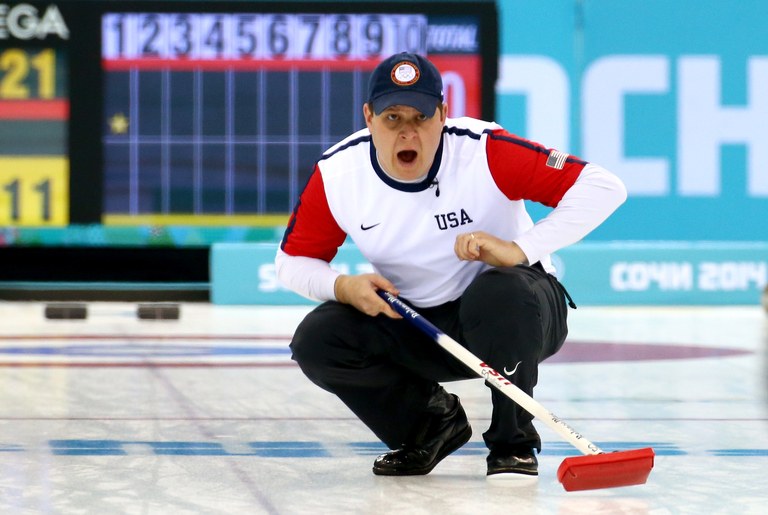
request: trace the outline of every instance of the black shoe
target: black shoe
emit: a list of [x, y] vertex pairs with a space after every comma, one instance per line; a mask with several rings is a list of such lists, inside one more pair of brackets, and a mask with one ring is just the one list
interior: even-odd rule
[[449, 394], [440, 387], [433, 396], [428, 406], [428, 412], [435, 412], [436, 416], [425, 430], [426, 434], [415, 443], [405, 445], [401, 448], [384, 454], [378, 457], [373, 464], [373, 473], [377, 475], [399, 476], [428, 474], [444, 458], [464, 445], [470, 438], [473, 432], [457, 396]]
[[532, 476], [538, 476], [538, 461], [533, 451], [521, 451], [503, 455], [492, 452], [487, 456], [487, 476], [498, 474], [511, 473]]

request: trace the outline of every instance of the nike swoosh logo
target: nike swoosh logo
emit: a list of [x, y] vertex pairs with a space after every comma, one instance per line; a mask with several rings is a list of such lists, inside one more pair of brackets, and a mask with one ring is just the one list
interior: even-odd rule
[[362, 223], [360, 226], [361, 230], [366, 231], [380, 225], [380, 223], [378, 223], [368, 226], [364, 226]]
[[510, 376], [514, 374], [517, 370], [522, 361], [519, 361], [515, 366], [513, 370], [512, 371], [508, 371], [506, 367], [504, 367], [503, 371], [505, 375]]

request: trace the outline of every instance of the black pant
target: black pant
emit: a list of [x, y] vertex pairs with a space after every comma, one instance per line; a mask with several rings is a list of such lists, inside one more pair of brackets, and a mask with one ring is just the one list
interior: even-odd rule
[[[413, 438], [423, 424], [425, 407], [437, 383], [478, 377], [406, 320], [394, 320], [384, 316], [371, 317], [350, 306], [329, 300], [309, 313], [297, 328], [291, 344], [292, 356], [309, 379], [324, 389], [335, 394], [390, 448], [398, 448]], [[539, 363], [559, 350], [567, 336], [567, 308], [564, 297], [565, 289], [538, 265], [490, 269], [477, 277], [457, 300], [433, 308], [416, 308], [423, 316], [498, 371], [514, 372], [508, 376], [513, 383], [531, 396], [537, 381]], [[503, 452], [521, 447], [541, 449], [540, 438], [532, 423], [533, 417], [497, 389], [490, 387], [493, 406], [491, 425], [483, 436], [488, 449]]]

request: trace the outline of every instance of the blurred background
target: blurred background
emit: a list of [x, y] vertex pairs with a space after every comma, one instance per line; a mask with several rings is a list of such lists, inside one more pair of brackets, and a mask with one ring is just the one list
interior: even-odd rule
[[[474, 116], [497, 121], [511, 132], [603, 165], [624, 179], [630, 194], [628, 202], [589, 238], [555, 255], [560, 274], [579, 303], [596, 304], [759, 304], [768, 276], [768, 36], [763, 26], [768, 6], [763, 0], [573, 0], [272, 2], [252, 1], [123, 2], [115, 1], [0, 2], [0, 297], [7, 300], [66, 300], [73, 299], [209, 301], [219, 304], [290, 304], [306, 302], [277, 286], [271, 261], [288, 217], [316, 160], [326, 148], [363, 125], [361, 113], [369, 73], [380, 59], [401, 49], [426, 53], [443, 73], [450, 116]], [[353, 271], [365, 270], [367, 265], [351, 246], [342, 249], [334, 266]], [[546, 216], [548, 210], [531, 204], [533, 217]]]

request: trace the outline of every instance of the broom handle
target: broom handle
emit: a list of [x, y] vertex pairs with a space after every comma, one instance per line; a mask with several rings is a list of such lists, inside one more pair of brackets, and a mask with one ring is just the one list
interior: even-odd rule
[[425, 333], [448, 352], [477, 374], [499, 390], [539, 420], [544, 423], [585, 455], [596, 455], [604, 452], [596, 445], [588, 440], [564, 421], [508, 380], [501, 374], [483, 362], [468, 350], [391, 293], [378, 289], [379, 296], [386, 301], [403, 317]]

